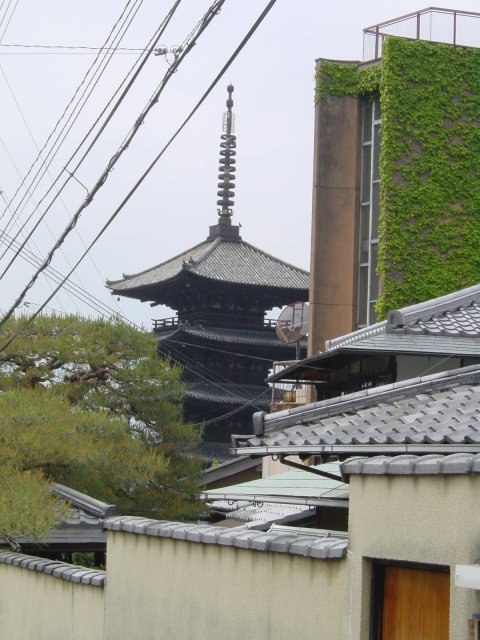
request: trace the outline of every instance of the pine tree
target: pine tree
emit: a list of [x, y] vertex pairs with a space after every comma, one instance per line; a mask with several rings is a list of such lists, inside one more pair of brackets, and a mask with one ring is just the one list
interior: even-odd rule
[[[157, 518], [186, 519], [199, 511], [195, 496], [201, 469], [200, 459], [192, 454], [199, 441], [200, 432], [182, 421], [182, 386], [179, 369], [173, 364], [158, 357], [155, 337], [150, 333], [136, 330], [119, 321], [88, 320], [77, 317], [39, 316], [0, 355], [0, 535], [12, 543], [23, 534], [42, 537], [61, 515], [61, 507], [51, 494], [50, 484], [56, 481], [118, 506], [119, 512]], [[0, 349], [25, 321], [24, 317], [9, 320], [0, 331]]]

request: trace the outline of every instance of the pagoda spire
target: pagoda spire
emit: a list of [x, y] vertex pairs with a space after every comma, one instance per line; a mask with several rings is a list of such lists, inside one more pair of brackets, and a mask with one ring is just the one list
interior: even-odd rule
[[234, 115], [232, 110], [233, 104], [232, 94], [234, 90], [234, 86], [230, 83], [227, 88], [228, 98], [226, 102], [227, 110], [224, 114], [223, 125], [223, 133], [221, 137], [220, 164], [219, 169], [220, 173], [218, 177], [219, 181], [217, 194], [219, 198], [217, 201], [218, 208], [219, 222], [221, 221], [230, 223], [230, 219], [233, 213], [234, 197], [236, 162], [235, 158], [236, 154], [236, 137], [234, 134]]

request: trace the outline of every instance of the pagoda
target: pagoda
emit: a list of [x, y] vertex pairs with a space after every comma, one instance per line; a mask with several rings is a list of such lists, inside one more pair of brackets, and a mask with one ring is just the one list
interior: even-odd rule
[[[163, 304], [176, 311], [176, 317], [154, 321], [154, 330], [159, 342], [159, 351], [182, 365], [186, 390], [183, 413], [186, 420], [204, 425], [204, 452], [207, 457], [225, 458], [231, 434], [250, 433], [252, 412], [269, 409], [271, 388], [264, 382], [274, 361], [295, 359], [295, 346], [282, 343], [275, 334], [275, 321], [266, 319], [266, 311], [292, 302], [308, 300], [309, 276], [307, 272], [270, 255], [243, 240], [238, 225], [232, 225], [232, 208], [234, 204], [236, 139], [234, 133], [233, 86], [229, 84], [224, 121], [224, 132], [221, 138], [218, 213], [218, 223], [209, 227], [209, 235], [205, 241], [158, 265], [134, 275], [124, 275], [121, 280], [106, 282], [113, 294], [150, 302], [152, 306]], [[302, 345], [303, 356], [307, 349]]]

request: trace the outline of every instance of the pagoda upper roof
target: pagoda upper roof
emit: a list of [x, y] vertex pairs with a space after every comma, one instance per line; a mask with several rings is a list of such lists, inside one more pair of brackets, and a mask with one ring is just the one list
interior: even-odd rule
[[309, 276], [308, 272], [281, 260], [244, 241], [238, 236], [234, 239], [226, 238], [221, 235], [213, 236], [211, 234], [207, 240], [154, 267], [132, 275], [124, 274], [122, 279], [106, 282], [112, 293], [135, 297], [135, 292], [171, 282], [187, 274], [201, 278], [224, 283], [284, 289], [309, 290]]

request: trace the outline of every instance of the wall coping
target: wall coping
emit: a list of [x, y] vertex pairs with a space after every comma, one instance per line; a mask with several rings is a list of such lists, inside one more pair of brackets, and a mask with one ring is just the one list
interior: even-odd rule
[[100, 587], [104, 587], [106, 583], [106, 572], [104, 571], [87, 568], [49, 559], [12, 552], [0, 552], [0, 564], [12, 565], [21, 568], [40, 572], [69, 582]]
[[466, 453], [457, 453], [449, 455], [432, 454], [420, 456], [416, 455], [381, 456], [353, 458], [344, 462], [340, 466], [342, 476], [347, 482], [350, 475], [393, 475], [397, 476], [454, 475], [460, 475], [480, 473], [480, 454]]
[[178, 522], [162, 521], [130, 516], [118, 516], [104, 520], [103, 527], [108, 531], [123, 532], [141, 535], [167, 538], [205, 544], [214, 544], [258, 551], [286, 553], [319, 559], [340, 559], [346, 556], [348, 544], [347, 537], [343, 538], [328, 536], [303, 535], [298, 533], [275, 531], [262, 532], [241, 527], [230, 528], [207, 525], [187, 524]]

